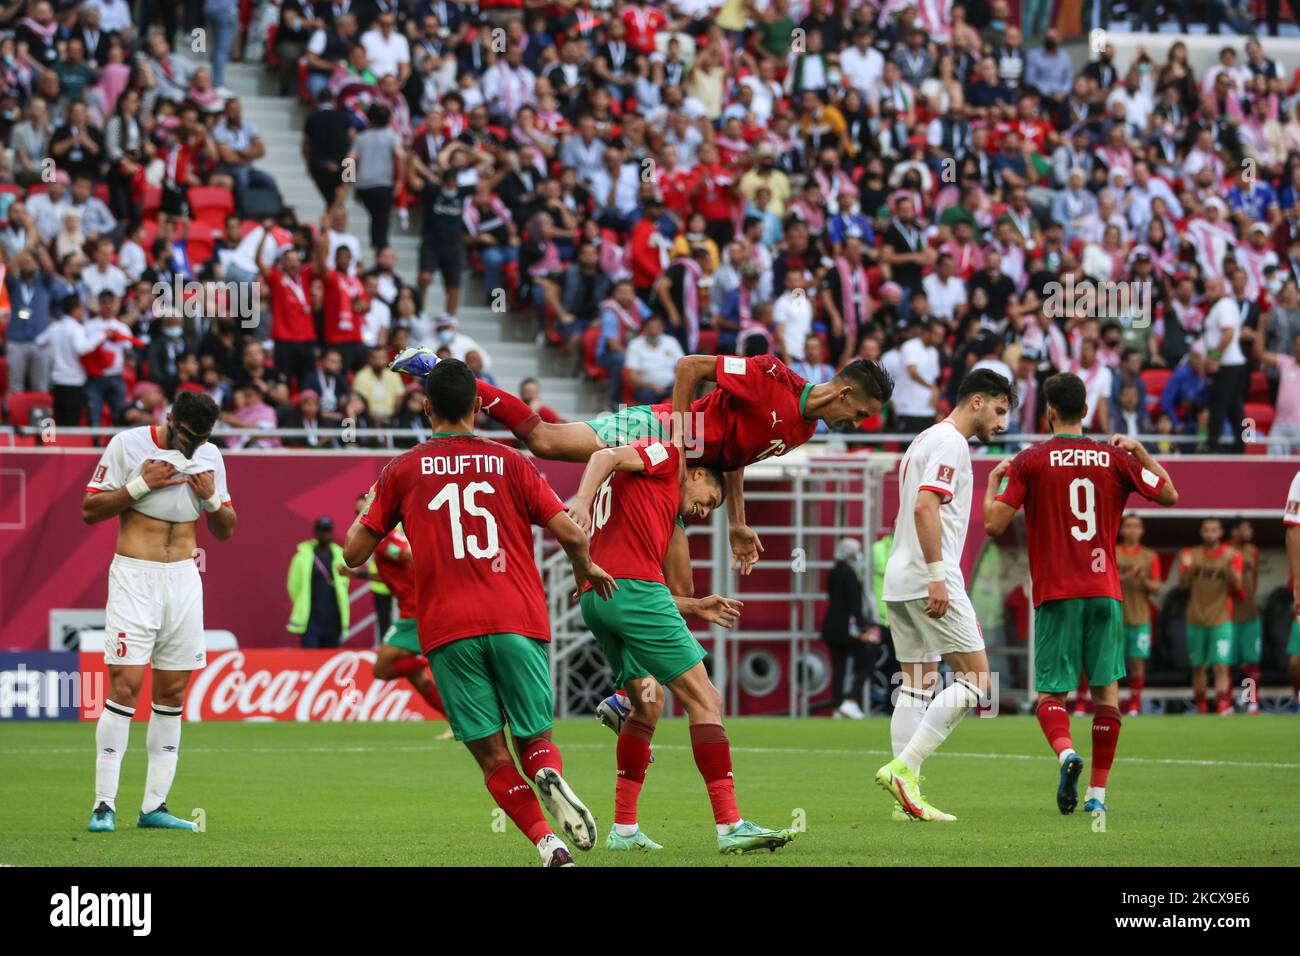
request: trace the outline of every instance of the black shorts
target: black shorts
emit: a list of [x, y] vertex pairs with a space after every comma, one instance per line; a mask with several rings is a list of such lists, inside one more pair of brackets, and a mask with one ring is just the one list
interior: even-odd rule
[[425, 238], [421, 243], [419, 258], [419, 272], [430, 273], [437, 271], [441, 274], [445, 287], [456, 288], [460, 286], [460, 281], [465, 263], [464, 247], [460, 244], [448, 244], [443, 241], [435, 241]]

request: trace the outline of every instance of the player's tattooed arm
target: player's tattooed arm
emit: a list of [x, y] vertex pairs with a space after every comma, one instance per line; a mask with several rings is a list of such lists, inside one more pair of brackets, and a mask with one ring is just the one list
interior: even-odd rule
[[1158, 505], [1169, 508], [1178, 502], [1178, 494], [1167, 471], [1151, 454], [1143, 444], [1130, 436], [1114, 434], [1108, 444], [1129, 452], [1135, 456], [1142, 468], [1161, 477], [1163, 481], [1161, 488], [1155, 499]]
[[637, 472], [644, 471], [645, 465], [636, 450], [628, 445], [601, 449], [593, 454], [585, 467], [578, 490], [570, 504], [567, 515], [586, 534], [590, 534], [592, 525], [591, 508], [600, 489], [615, 471]]
[[1001, 483], [1011, 466], [1012, 459], [1005, 459], [997, 465], [989, 475], [983, 502], [983, 520], [986, 533], [992, 537], [997, 537], [1004, 533], [1014, 517], [1016, 511], [1007, 504], [996, 499]]
[[[83, 498], [82, 509], [83, 520], [88, 524], [93, 524], [116, 516], [128, 510], [137, 499], [131, 492], [128, 485], [109, 491], [87, 492]], [[149, 460], [144, 463], [140, 477], [151, 491], [169, 485], [186, 481], [172, 464], [159, 460]]]
[[592, 587], [602, 599], [609, 599], [618, 588], [616, 580], [591, 560], [587, 535], [565, 512], [559, 511], [548, 523], [546, 527], [556, 538], [570, 560], [578, 593], [582, 592], [586, 584], [590, 583]]

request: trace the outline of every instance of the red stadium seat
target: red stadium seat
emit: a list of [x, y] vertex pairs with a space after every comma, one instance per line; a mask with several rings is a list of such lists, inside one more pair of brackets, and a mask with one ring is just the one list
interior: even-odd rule
[[1244, 405], [1244, 415], [1245, 419], [1253, 421], [1258, 434], [1263, 435], [1269, 434], [1276, 414], [1276, 409], [1272, 405], [1265, 403], [1249, 402]]
[[1172, 370], [1160, 368], [1152, 368], [1144, 371], [1140, 374], [1140, 378], [1146, 390], [1148, 399], [1158, 401], [1172, 374]]
[[583, 353], [584, 369], [588, 377], [595, 381], [605, 381], [609, 376], [609, 371], [599, 364], [597, 358], [597, 350], [601, 333], [600, 323], [594, 322], [583, 332]]
[[209, 230], [203, 223], [198, 223], [190, 229], [186, 243], [186, 247], [192, 267], [197, 268], [207, 263], [213, 254], [216, 238], [221, 234], [215, 230]]
[[1269, 403], [1270, 393], [1268, 378], [1262, 370], [1256, 370], [1251, 373], [1247, 401], [1251, 403]]
[[155, 219], [161, 208], [162, 192], [160, 187], [145, 185], [141, 209], [142, 217], [147, 220]]
[[188, 197], [193, 219], [198, 222], [219, 230], [223, 228], [226, 217], [235, 212], [235, 204], [233, 194], [228, 188], [196, 186], [189, 189]]
[[0, 195], [9, 194], [19, 198], [23, 197], [24, 191], [22, 188], [14, 184], [6, 183], [0, 183]]
[[17, 427], [31, 425], [30, 417], [33, 409], [45, 407], [52, 408], [54, 400], [49, 392], [17, 392], [8, 396], [7, 402], [9, 423]]

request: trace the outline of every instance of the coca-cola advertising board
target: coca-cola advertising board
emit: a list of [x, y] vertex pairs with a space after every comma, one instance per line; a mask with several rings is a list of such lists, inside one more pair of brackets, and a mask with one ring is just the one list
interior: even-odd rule
[[[444, 719], [444, 715], [430, 707], [407, 680], [379, 681], [371, 675], [376, 654], [374, 650], [230, 650], [210, 653], [206, 667], [193, 673], [184, 701], [184, 718], [189, 721], [317, 721], [354, 722]], [[80, 653], [82, 686], [105, 686], [103, 654]], [[82, 697], [81, 719], [97, 719], [104, 702], [94, 694]], [[146, 669], [140, 700], [150, 700], [150, 669]], [[147, 720], [148, 707], [139, 707], [134, 719]]]

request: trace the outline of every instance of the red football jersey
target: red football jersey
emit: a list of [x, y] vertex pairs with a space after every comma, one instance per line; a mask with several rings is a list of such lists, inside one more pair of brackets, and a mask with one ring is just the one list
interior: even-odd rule
[[316, 339], [315, 323], [309, 302], [310, 286], [301, 271], [295, 280], [279, 269], [270, 269], [269, 281], [272, 329], [272, 336], [275, 341], [292, 342], [310, 342]]
[[[695, 462], [731, 471], [767, 458], [781, 455], [807, 442], [815, 432], [817, 423], [806, 421], [803, 416], [804, 400], [813, 386], [769, 354], [748, 358], [720, 355], [717, 359], [717, 388], [691, 405], [690, 436], [685, 444], [688, 465]], [[663, 423], [671, 422], [671, 401], [652, 406]]]
[[1143, 468], [1134, 455], [1087, 438], [1072, 436], [1058, 436], [1020, 452], [1014, 459], [997, 499], [1015, 508], [1025, 507], [1034, 604], [1069, 598], [1106, 597], [1122, 600], [1115, 549], [1124, 507], [1131, 491], [1154, 500], [1164, 484], [1164, 478]]
[[417, 618], [417, 610], [415, 576], [409, 541], [400, 527], [390, 532], [375, 549], [374, 556], [381, 581], [387, 586], [396, 602], [401, 618], [412, 619]]
[[438, 436], [391, 461], [381, 473], [374, 496], [361, 520], [367, 528], [384, 537], [401, 522], [414, 556], [419, 637], [424, 652], [464, 637], [509, 632], [549, 642], [550, 629], [542, 583], [534, 561], [532, 525], [544, 525], [565, 507], [528, 458], [511, 448], [470, 435]]
[[592, 560], [615, 578], [664, 582], [662, 564], [678, 517], [680, 496], [678, 473], [679, 450], [669, 442], [657, 439], [643, 439], [631, 444], [646, 467], [643, 472], [616, 472], [600, 487], [592, 507], [592, 532], [590, 547]]

